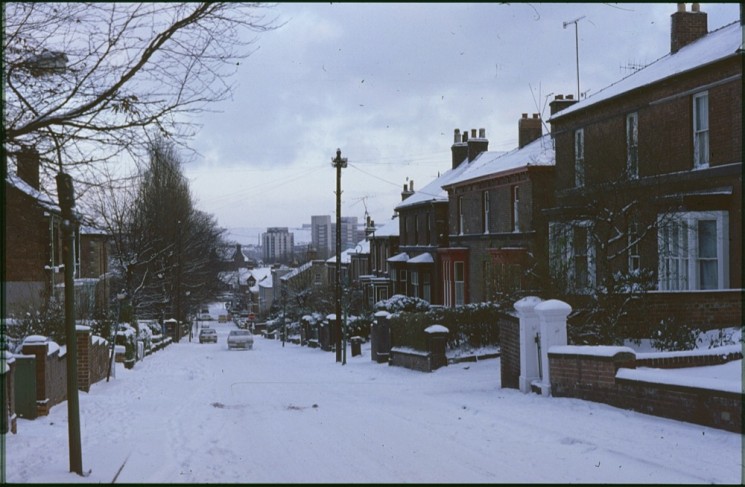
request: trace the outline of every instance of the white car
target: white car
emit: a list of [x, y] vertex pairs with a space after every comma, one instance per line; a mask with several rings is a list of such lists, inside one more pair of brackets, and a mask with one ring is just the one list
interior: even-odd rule
[[252, 349], [254, 339], [252, 333], [248, 330], [231, 330], [229, 334], [227, 339], [228, 349]]

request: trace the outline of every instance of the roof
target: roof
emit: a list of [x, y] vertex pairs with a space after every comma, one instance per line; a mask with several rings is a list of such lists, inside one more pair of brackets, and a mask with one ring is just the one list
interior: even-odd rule
[[453, 169], [449, 169], [441, 175], [407, 198], [394, 208], [398, 210], [420, 204], [431, 202], [448, 202], [448, 197], [447, 191], [443, 190], [443, 186], [447, 184], [454, 178], [458, 176], [467, 169], [469, 163], [465, 160]]
[[376, 227], [373, 233], [373, 237], [382, 237], [399, 236], [400, 231], [398, 218], [395, 214], [391, 219], [386, 222], [379, 227]]
[[444, 187], [448, 187], [488, 176], [493, 176], [519, 169], [534, 166], [555, 166], [555, 152], [552, 139], [550, 134], [546, 134], [526, 145], [508, 152], [496, 152], [492, 151], [482, 152], [474, 161], [470, 162], [465, 170], [450, 179]]
[[408, 254], [404, 252], [397, 254], [387, 259], [388, 262], [407, 262], [409, 258]]
[[419, 255], [408, 260], [407, 264], [419, 264], [434, 263], [434, 261], [433, 256], [429, 253], [426, 253], [426, 252]]
[[615, 83], [599, 91], [593, 95], [562, 110], [550, 117], [549, 122], [574, 112], [621, 95], [694, 69], [700, 68], [737, 54], [743, 49], [743, 36], [742, 27], [738, 21], [711, 32], [699, 39], [683, 47], [675, 53], [670, 53]]
[[6, 182], [20, 191], [37, 200], [41, 206], [52, 211], [59, 213], [60, 209], [57, 203], [56, 203], [47, 195], [36, 189], [15, 174], [7, 173], [6, 176]]

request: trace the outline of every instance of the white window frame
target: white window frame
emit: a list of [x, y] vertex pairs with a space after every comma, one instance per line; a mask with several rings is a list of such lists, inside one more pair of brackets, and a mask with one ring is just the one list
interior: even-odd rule
[[634, 112], [627, 115], [626, 120], [627, 161], [627, 174], [629, 179], [639, 179], [639, 164], [638, 141], [638, 112]]
[[627, 238], [627, 246], [628, 266], [627, 268], [628, 272], [635, 272], [641, 270], [641, 261], [639, 235], [637, 222], [631, 222], [628, 227]]
[[451, 262], [448, 260], [444, 260], [442, 264], [443, 297], [443, 305], [446, 307], [452, 307], [452, 292], [451, 269]]
[[583, 187], [585, 184], [585, 147], [584, 128], [578, 129], [574, 132], [575, 162], [574, 160], [575, 178], [574, 177], [575, 187]]
[[403, 290], [401, 294], [409, 296], [408, 295], [408, 274], [406, 269], [401, 269], [400, 272], [400, 279]]
[[412, 288], [412, 296], [415, 297], [419, 297], [419, 276], [418, 271], [412, 270], [410, 273], [410, 280]]
[[[593, 289], [596, 283], [596, 254], [592, 236], [590, 221], [582, 220], [583, 221], [560, 222], [552, 222], [549, 226], [549, 253], [550, 270], [553, 277], [561, 279], [570, 291], [581, 294], [587, 294]], [[586, 245], [583, 254], [586, 260], [587, 283], [577, 283], [578, 276], [576, 266], [575, 232], [577, 228], [587, 228]]]
[[[465, 305], [465, 261], [455, 261], [453, 264], [453, 278], [455, 294], [454, 302], [455, 306]], [[462, 280], [458, 280], [458, 271], [459, 266], [461, 270], [461, 276], [460, 276]]]
[[709, 139], [709, 105], [708, 92], [704, 91], [693, 96], [692, 104], [693, 114], [693, 132], [694, 168], [697, 169], [709, 167], [710, 150]]
[[431, 278], [429, 272], [424, 272], [422, 275], [422, 299], [426, 300], [426, 301], [431, 303]]
[[[729, 216], [727, 211], [704, 211], [702, 212], [682, 212], [658, 215], [658, 289], [663, 292], [729, 289]], [[700, 256], [701, 249], [699, 235], [700, 223], [706, 221], [714, 221], [716, 230], [716, 257]], [[701, 271], [703, 263], [716, 261], [716, 287], [704, 287], [702, 280], [703, 273]]]

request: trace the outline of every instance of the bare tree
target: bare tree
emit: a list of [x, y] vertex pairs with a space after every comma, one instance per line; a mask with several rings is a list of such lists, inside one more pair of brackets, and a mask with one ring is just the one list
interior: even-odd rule
[[3, 67], [4, 92], [3, 145], [7, 154], [14, 154], [24, 146], [35, 146], [40, 152], [44, 163], [43, 174], [55, 173], [62, 169], [75, 175], [80, 182], [93, 180], [90, 173], [99, 169], [101, 163], [124, 151], [142, 155], [149, 131], [183, 142], [193, 134], [194, 121], [188, 116], [209, 108], [209, 104], [228, 98], [233, 88], [230, 81], [243, 59], [250, 55], [255, 38], [245, 39], [244, 31], [259, 33], [278, 28], [275, 19], [267, 19], [262, 13], [265, 6], [259, 3], [204, 2], [200, 3], [13, 3], [4, 4]]

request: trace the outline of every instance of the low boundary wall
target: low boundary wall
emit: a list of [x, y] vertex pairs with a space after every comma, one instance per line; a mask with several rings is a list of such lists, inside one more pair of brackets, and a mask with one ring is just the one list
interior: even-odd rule
[[[568, 346], [552, 347], [548, 352], [551, 382], [551, 394], [556, 397], [570, 397], [598, 402], [657, 416], [699, 424], [742, 434], [742, 384], [718, 383], [714, 381], [688, 381], [677, 378], [668, 378], [652, 369], [677, 368], [706, 365], [715, 365], [742, 359], [742, 350], [738, 345], [709, 350], [703, 350], [698, 354], [691, 352], [660, 354], [637, 354], [629, 347], [597, 346]], [[651, 368], [639, 370], [638, 367]]]

